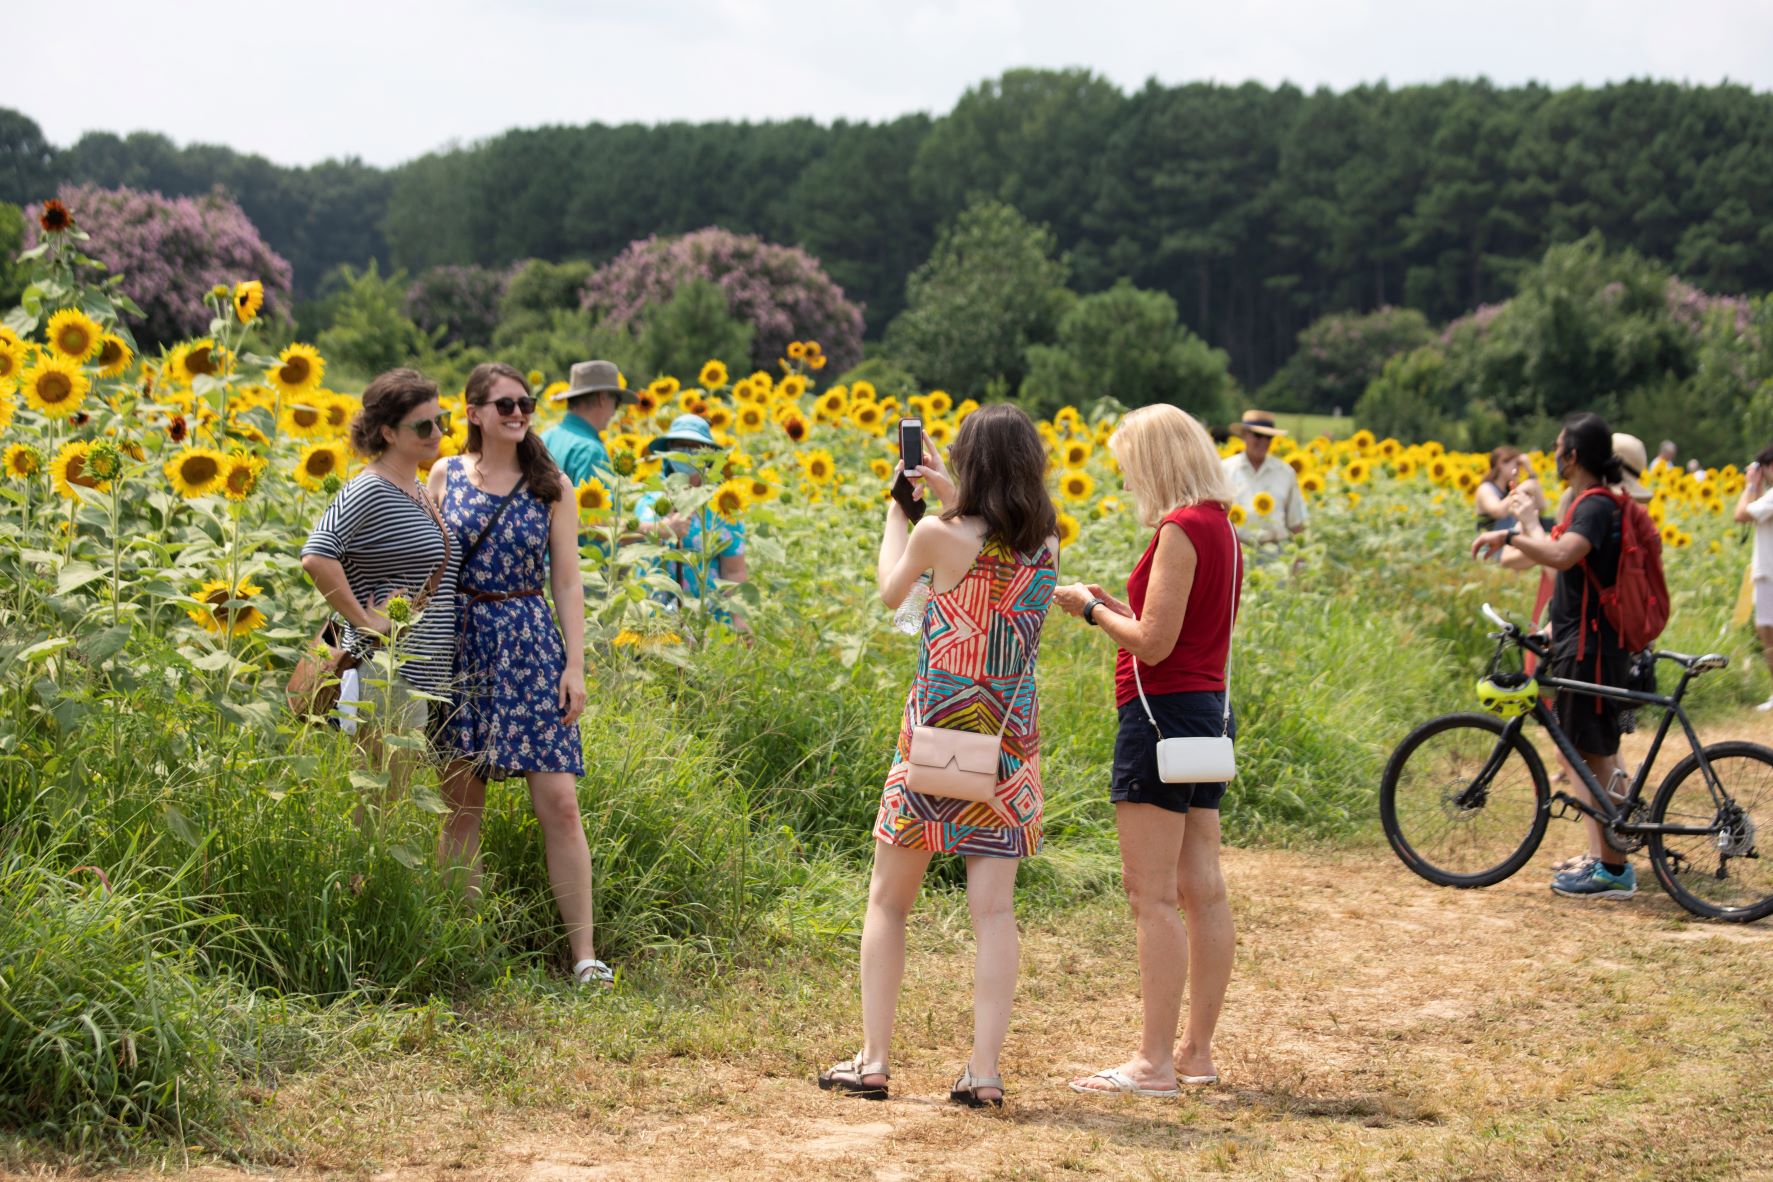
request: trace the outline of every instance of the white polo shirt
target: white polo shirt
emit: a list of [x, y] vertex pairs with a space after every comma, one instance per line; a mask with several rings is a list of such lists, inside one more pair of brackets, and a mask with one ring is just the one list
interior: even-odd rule
[[1754, 528], [1751, 573], [1753, 578], [1760, 581], [1773, 580], [1773, 491], [1768, 491], [1747, 505], [1746, 510], [1754, 522]]
[[[1295, 472], [1288, 464], [1271, 454], [1266, 458], [1259, 469], [1252, 466], [1245, 454], [1241, 452], [1222, 461], [1225, 472], [1232, 482], [1236, 503], [1244, 508], [1246, 523], [1237, 530], [1245, 543], [1270, 543], [1284, 541], [1296, 527], [1301, 528], [1306, 524], [1307, 512]], [[1274, 509], [1266, 516], [1258, 514], [1254, 506], [1255, 496], [1266, 491], [1274, 502]]]

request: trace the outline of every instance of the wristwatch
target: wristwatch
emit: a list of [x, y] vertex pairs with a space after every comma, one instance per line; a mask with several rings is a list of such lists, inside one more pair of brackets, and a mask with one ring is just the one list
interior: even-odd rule
[[1512, 544], [1515, 539], [1522, 532], [1518, 523], [1509, 527], [1505, 532], [1504, 545]]
[[1082, 610], [1081, 615], [1087, 625], [1098, 626], [1093, 617], [1095, 610], [1103, 605], [1105, 601], [1099, 598], [1092, 598]]

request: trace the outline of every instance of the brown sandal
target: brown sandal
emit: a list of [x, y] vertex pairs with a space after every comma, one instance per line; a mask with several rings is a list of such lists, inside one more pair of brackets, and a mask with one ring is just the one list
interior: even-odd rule
[[889, 1090], [887, 1084], [871, 1085], [864, 1082], [866, 1076], [877, 1075], [890, 1080], [890, 1075], [884, 1063], [864, 1064], [862, 1052], [858, 1051], [851, 1061], [834, 1064], [829, 1070], [819, 1073], [817, 1081], [821, 1090], [830, 1090], [863, 1099], [882, 1101], [889, 1099]]

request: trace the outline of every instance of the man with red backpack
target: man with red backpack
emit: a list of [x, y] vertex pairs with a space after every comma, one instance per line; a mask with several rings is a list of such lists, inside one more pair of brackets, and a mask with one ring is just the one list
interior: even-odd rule
[[[1547, 618], [1552, 644], [1548, 675], [1610, 686], [1625, 686], [1632, 654], [1647, 649], [1667, 622], [1669, 602], [1660, 562], [1660, 536], [1644, 509], [1620, 487], [1624, 474], [1609, 425], [1598, 415], [1583, 413], [1568, 417], [1555, 445], [1555, 464], [1571, 495], [1569, 510], [1548, 534], [1533, 513], [1524, 514], [1518, 525], [1478, 536], [1473, 553], [1511, 546], [1526, 559], [1557, 572]], [[1617, 757], [1621, 733], [1620, 702], [1561, 691], [1554, 704], [1559, 723], [1601, 785], [1610, 789], [1625, 776]], [[1559, 894], [1576, 897], [1628, 898], [1636, 892], [1636, 874], [1625, 857], [1606, 843], [1600, 823], [1584, 815], [1590, 859], [1555, 876], [1550, 887]], [[1573, 793], [1587, 798], [1589, 792], [1580, 777], [1569, 775]]]

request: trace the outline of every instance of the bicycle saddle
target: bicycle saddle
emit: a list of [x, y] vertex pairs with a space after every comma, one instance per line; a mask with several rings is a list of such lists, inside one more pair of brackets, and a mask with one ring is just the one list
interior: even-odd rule
[[1669, 651], [1657, 651], [1654, 655], [1657, 660], [1668, 660], [1678, 664], [1694, 673], [1725, 668], [1729, 662], [1729, 658], [1726, 654], [1712, 653], [1696, 656]]

